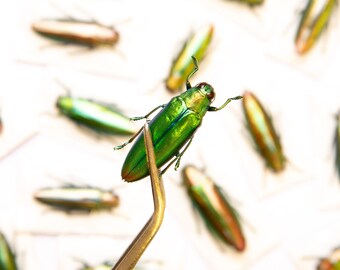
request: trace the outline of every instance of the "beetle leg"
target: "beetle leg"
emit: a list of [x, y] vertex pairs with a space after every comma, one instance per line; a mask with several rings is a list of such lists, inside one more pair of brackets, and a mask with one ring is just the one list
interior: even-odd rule
[[194, 136], [192, 136], [189, 141], [186, 145], [183, 151], [177, 154], [173, 160], [161, 171], [161, 175], [162, 175], [170, 168], [172, 164], [176, 161], [175, 168], [175, 170], [177, 170], [180, 164], [180, 160], [185, 151], [187, 150], [192, 141], [193, 137]]
[[83, 45], [83, 47], [80, 47], [75, 50], [71, 52], [69, 52], [69, 55], [76, 55], [81, 54], [85, 52], [89, 52], [87, 51], [95, 49], [95, 46], [94, 45], [86, 44], [87, 45]]
[[147, 114], [145, 116], [135, 117], [130, 118], [130, 120], [135, 121], [136, 121], [147, 118], [153, 113], [157, 110], [161, 108], [163, 108], [167, 105], [165, 104], [161, 104], [163, 105], [160, 105], [155, 108]]
[[175, 170], [177, 170], [180, 164], [180, 161], [183, 155], [190, 145], [193, 139], [193, 136], [192, 136], [186, 145], [183, 151], [178, 154], [177, 159], [175, 166]]
[[123, 148], [130, 143], [142, 132], [143, 128], [143, 127], [134, 135], [126, 142], [121, 145], [114, 147], [114, 150], [119, 150]]
[[177, 159], [177, 157], [178, 159], [177, 154], [173, 160], [171, 160], [171, 161], [161, 172], [160, 174], [163, 175], [171, 166]]
[[222, 109], [229, 103], [233, 100], [236, 100], [244, 98], [241, 96], [235, 96], [237, 97], [229, 98], [228, 98], [226, 102], [221, 106], [217, 108], [218, 107], [211, 107], [211, 105], [208, 109], [208, 111], [217, 111]]
[[58, 47], [62, 44], [64, 44], [66, 46], [72, 43], [65, 41], [52, 41], [48, 43], [39, 47], [38, 49], [41, 50], [43, 50], [50, 47], [58, 46]]
[[187, 90], [191, 88], [192, 88], [191, 83], [190, 85], [189, 79], [197, 72], [199, 68], [198, 65], [197, 60], [194, 55], [193, 57], [192, 55], [192, 58], [194, 62], [195, 68], [193, 70], [188, 76], [186, 80], [186, 88]]

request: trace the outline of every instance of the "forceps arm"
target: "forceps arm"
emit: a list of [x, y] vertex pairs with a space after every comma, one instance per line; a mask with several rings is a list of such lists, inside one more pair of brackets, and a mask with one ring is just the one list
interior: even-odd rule
[[144, 137], [146, 152], [148, 166], [150, 174], [151, 183], [153, 195], [154, 207], [154, 213], [140, 232], [132, 242], [118, 261], [113, 267], [112, 270], [128, 270], [133, 269], [144, 252], [158, 231], [160, 227], [163, 220], [165, 207], [166, 206], [164, 189], [163, 182], [156, 164], [154, 149], [151, 135], [148, 124], [145, 122], [144, 129]]

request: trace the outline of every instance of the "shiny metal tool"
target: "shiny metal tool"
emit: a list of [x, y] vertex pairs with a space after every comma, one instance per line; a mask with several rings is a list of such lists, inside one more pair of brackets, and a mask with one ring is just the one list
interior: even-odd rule
[[154, 213], [148, 221], [140, 232], [132, 242], [118, 261], [113, 267], [112, 270], [128, 270], [133, 269], [144, 252], [158, 231], [162, 223], [164, 215], [165, 205], [166, 207], [164, 188], [162, 179], [159, 171], [156, 165], [154, 149], [151, 135], [148, 123], [145, 123], [144, 128], [144, 137], [146, 152], [148, 166], [150, 174], [151, 183], [153, 195], [154, 207]]

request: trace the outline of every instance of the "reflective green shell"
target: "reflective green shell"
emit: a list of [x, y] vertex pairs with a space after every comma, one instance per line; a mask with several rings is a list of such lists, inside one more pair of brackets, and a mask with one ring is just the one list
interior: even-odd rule
[[246, 246], [246, 242], [237, 213], [228, 201], [222, 189], [215, 184], [209, 177], [192, 165], [187, 165], [182, 171], [183, 180], [188, 193], [196, 209], [197, 209], [204, 220], [208, 228], [212, 233], [215, 236], [223, 242], [234, 247], [238, 251], [243, 251]]
[[3, 234], [0, 231], [0, 270], [17, 270], [17, 268], [13, 252], [12, 252], [8, 243]]
[[135, 134], [136, 130], [135, 126], [129, 118], [123, 115], [113, 108], [108, 105], [103, 104], [92, 101], [87, 99], [70, 97], [71, 96], [62, 96], [58, 98], [56, 106], [60, 111], [63, 114], [78, 123], [98, 132], [110, 135], [114, 134], [123, 135], [130, 135]]
[[[155, 150], [157, 167], [159, 168], [178, 154], [180, 150], [190, 139], [201, 124], [203, 117], [207, 111], [212, 101], [208, 97], [213, 89], [209, 84], [201, 83], [174, 98], [158, 113], [150, 123], [150, 129]], [[146, 155], [144, 143], [144, 134], [142, 133], [137, 139], [127, 156], [122, 168], [122, 177], [125, 181], [130, 182], [138, 180], [143, 178], [149, 174], [146, 159]]]
[[181, 51], [177, 57], [174, 61], [168, 76], [165, 83], [168, 90], [172, 92], [179, 92], [182, 88], [185, 83], [188, 76], [195, 66], [192, 60], [192, 56], [194, 55], [198, 61], [202, 60], [206, 53], [213, 36], [214, 29], [213, 25], [208, 25], [201, 29], [189, 38], [183, 47]]
[[250, 6], [253, 6], [262, 4], [264, 1], [265, 0], [234, 0], [232, 1], [241, 2], [247, 4]]

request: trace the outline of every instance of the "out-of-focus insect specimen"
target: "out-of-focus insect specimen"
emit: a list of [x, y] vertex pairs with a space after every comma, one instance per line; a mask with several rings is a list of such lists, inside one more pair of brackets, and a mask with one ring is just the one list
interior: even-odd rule
[[258, 151], [265, 161], [268, 168], [275, 172], [280, 172], [284, 170], [286, 163], [286, 159], [283, 152], [279, 137], [276, 132], [273, 125], [272, 121], [262, 105], [252, 92], [245, 92], [243, 96], [243, 109], [245, 116], [247, 127], [252, 137]]
[[112, 263], [108, 262], [103, 262], [105, 263], [102, 263], [96, 266], [92, 266], [86, 263], [83, 263], [83, 267], [78, 270], [111, 270], [112, 268]]
[[212, 38], [214, 30], [213, 25], [207, 25], [194, 34], [187, 40], [182, 49], [177, 57], [173, 62], [170, 72], [167, 78], [165, 83], [168, 90], [174, 93], [180, 91], [185, 83], [187, 78], [192, 71], [195, 67], [191, 57], [194, 55], [198, 61], [201, 61], [205, 55]]
[[[201, 125], [203, 118], [207, 111], [218, 111], [224, 108], [227, 104], [233, 100], [237, 100], [243, 98], [240, 96], [229, 98], [220, 108], [210, 106], [214, 99], [215, 95], [213, 87], [209, 84], [202, 82], [192, 88], [189, 79], [198, 69], [196, 60], [193, 56], [195, 68], [189, 75], [186, 84], [187, 91], [171, 99], [169, 103], [158, 106], [145, 116], [132, 118], [134, 120], [139, 120], [148, 117], [159, 108], [164, 108], [150, 121], [150, 129], [155, 150], [157, 167], [159, 168], [169, 161], [169, 163], [162, 172], [163, 173], [176, 161], [175, 169], [179, 168], [180, 159], [189, 146], [196, 131]], [[138, 138], [128, 154], [122, 168], [122, 179], [128, 182], [139, 180], [149, 175], [144, 144], [144, 135], [141, 134]], [[135, 139], [142, 130], [141, 128], [128, 142], [114, 148], [115, 150], [119, 150]]]
[[3, 124], [2, 119], [0, 114], [0, 135], [2, 133], [3, 129]]
[[243, 251], [246, 246], [246, 241], [240, 223], [238, 214], [234, 208], [230, 205], [224, 192], [218, 185], [214, 183], [212, 179], [192, 165], [188, 165], [183, 169], [182, 174], [184, 180], [184, 184], [191, 199], [193, 204], [204, 220], [208, 228], [214, 236], [226, 244], [230, 245], [238, 251]]
[[0, 232], [0, 269], [3, 270], [16, 270], [18, 269], [15, 261], [15, 257], [4, 235]]
[[319, 270], [340, 270], [340, 248], [337, 248], [333, 250], [333, 251], [329, 257], [330, 258], [322, 258], [320, 259], [316, 269]]
[[89, 128], [100, 134], [113, 135], [130, 135], [134, 134], [137, 130], [133, 122], [129, 118], [125, 116], [116, 108], [110, 104], [106, 104], [94, 101], [89, 99], [72, 97], [68, 95], [66, 96], [60, 96], [57, 100], [56, 105], [58, 109], [61, 113], [77, 123], [81, 125]]
[[302, 17], [300, 22], [298, 28], [295, 38], [295, 43], [298, 54], [303, 54], [309, 51], [314, 45], [321, 34], [325, 29], [330, 19], [331, 15], [335, 9], [338, 0], [309, 0], [306, 7], [302, 13]]
[[106, 26], [99, 23], [94, 20], [86, 21], [77, 20], [73, 18], [67, 18], [63, 19], [44, 19], [36, 22], [32, 24], [32, 29], [37, 33], [54, 41], [60, 42], [66, 44], [76, 44], [84, 46], [91, 48], [102, 46], [112, 46], [118, 42], [119, 35], [115, 28], [111, 26]]
[[[82, 262], [83, 266], [78, 270], [111, 270], [112, 268], [113, 263], [109, 261], [107, 261], [95, 266], [92, 266], [86, 263]], [[137, 266], [132, 269], [139, 270], [152, 270], [161, 269], [161, 262], [155, 262], [151, 261], [153, 262], [139, 262]]]
[[335, 154], [335, 158], [336, 168], [339, 178], [340, 176], [340, 111], [337, 115], [336, 119], [337, 121], [335, 136], [335, 147], [336, 145]]
[[82, 211], [89, 212], [99, 210], [111, 210], [119, 205], [119, 198], [116, 194], [111, 191], [104, 190], [97, 188], [85, 186], [80, 186], [67, 185], [57, 188], [44, 188], [39, 190], [35, 192], [34, 197], [37, 201], [50, 206], [67, 212], [76, 211]]
[[244, 3], [249, 5], [250, 6], [255, 6], [260, 5], [265, 1], [263, 0], [231, 0], [234, 1]]
[[[86, 263], [82, 262], [83, 264], [82, 268], [78, 269], [81, 270], [111, 270], [112, 268], [113, 263], [109, 261], [107, 261], [95, 266], [92, 266]], [[147, 263], [142, 263], [144, 262], [140, 263], [135, 267], [132, 269], [137, 270], [147, 270], [151, 268], [147, 267]], [[160, 269], [158, 268], [152, 267], [153, 270]]]

